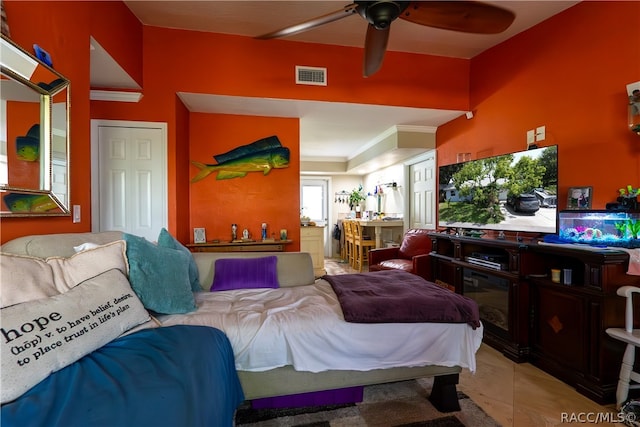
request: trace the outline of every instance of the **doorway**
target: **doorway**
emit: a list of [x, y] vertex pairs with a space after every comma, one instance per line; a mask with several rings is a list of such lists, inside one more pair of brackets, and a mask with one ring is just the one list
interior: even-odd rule
[[410, 204], [409, 209], [408, 228], [436, 229], [436, 163], [435, 150], [432, 150], [412, 160], [408, 167]]
[[300, 193], [300, 215], [309, 217], [311, 221], [316, 223], [316, 225], [324, 227], [324, 257], [331, 257], [331, 243], [328, 224], [329, 212], [328, 194], [329, 182], [329, 178], [301, 178]]
[[167, 195], [167, 123], [113, 121], [107, 120], [91, 120], [92, 231], [118, 230], [143, 237], [150, 241], [156, 241], [160, 230], [167, 227], [168, 220]]

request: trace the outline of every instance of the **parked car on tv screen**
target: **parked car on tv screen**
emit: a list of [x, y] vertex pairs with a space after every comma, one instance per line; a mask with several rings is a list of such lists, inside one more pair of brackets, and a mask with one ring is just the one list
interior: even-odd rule
[[543, 189], [535, 189], [534, 192], [540, 203], [540, 207], [547, 208], [555, 208], [557, 205], [557, 198], [556, 194], [549, 193], [549, 192]]
[[513, 195], [509, 196], [507, 200], [507, 204], [511, 206], [515, 212], [533, 213], [539, 210], [540, 206], [540, 202], [535, 194], [528, 193], [524, 193], [519, 195]]

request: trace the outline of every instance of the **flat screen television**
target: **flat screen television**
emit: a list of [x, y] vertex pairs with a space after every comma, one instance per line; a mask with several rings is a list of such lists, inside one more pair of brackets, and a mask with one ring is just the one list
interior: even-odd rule
[[439, 166], [439, 180], [438, 227], [504, 231], [515, 231], [539, 233], [557, 233], [557, 207], [558, 165], [557, 146], [550, 146], [447, 165]]

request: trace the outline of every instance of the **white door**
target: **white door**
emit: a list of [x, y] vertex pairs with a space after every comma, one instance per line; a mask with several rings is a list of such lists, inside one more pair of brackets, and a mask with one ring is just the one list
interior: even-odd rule
[[409, 166], [410, 188], [410, 205], [409, 210], [410, 214], [409, 223], [409, 228], [436, 229], [436, 166], [435, 151], [428, 153], [425, 157], [421, 157], [419, 161]]
[[329, 215], [328, 208], [328, 179], [315, 179], [301, 178], [301, 192], [300, 196], [301, 210], [301, 215], [307, 216], [319, 226], [324, 226], [324, 253], [325, 257], [331, 257], [331, 242], [329, 232], [328, 219]]
[[96, 121], [92, 138], [92, 155], [94, 162], [92, 169], [92, 230], [97, 231], [118, 230], [144, 237], [151, 241], [156, 241], [162, 227], [167, 227], [167, 174], [166, 125], [151, 123], [143, 125], [121, 123], [117, 126], [103, 121]]

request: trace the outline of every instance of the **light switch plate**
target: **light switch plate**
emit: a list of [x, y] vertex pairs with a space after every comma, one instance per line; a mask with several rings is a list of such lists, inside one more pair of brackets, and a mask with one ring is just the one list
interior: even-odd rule
[[81, 222], [81, 206], [79, 205], [73, 205], [73, 223], [77, 223]]
[[527, 131], [527, 144], [530, 144], [535, 142], [535, 132], [533, 129]]

